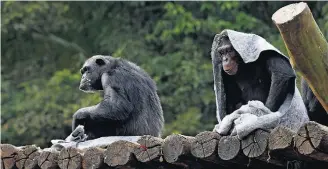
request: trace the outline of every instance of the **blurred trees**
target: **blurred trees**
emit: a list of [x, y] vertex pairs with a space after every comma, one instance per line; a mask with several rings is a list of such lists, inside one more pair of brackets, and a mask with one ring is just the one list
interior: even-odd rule
[[[260, 35], [285, 52], [285, 48], [278, 31], [271, 21], [271, 15], [279, 8], [291, 2], [13, 2], [1, 2], [2, 15], [1, 48], [2, 63], [1, 68], [2, 95], [1, 104], [1, 135], [3, 144], [7, 142], [15, 145], [36, 144], [44, 147], [49, 145], [50, 139], [65, 138], [70, 132], [72, 114], [81, 107], [96, 104], [102, 98], [97, 94], [86, 94], [78, 90], [79, 78], [79, 69], [86, 58], [96, 54], [110, 55], [125, 58], [136, 63], [146, 70], [156, 82], [165, 117], [165, 127], [164, 136], [173, 132], [194, 135], [201, 131], [212, 129], [216, 121], [210, 48], [214, 35], [227, 28], [247, 32], [252, 32]], [[310, 7], [324, 35], [328, 38], [328, 4], [324, 2], [309, 2]]]

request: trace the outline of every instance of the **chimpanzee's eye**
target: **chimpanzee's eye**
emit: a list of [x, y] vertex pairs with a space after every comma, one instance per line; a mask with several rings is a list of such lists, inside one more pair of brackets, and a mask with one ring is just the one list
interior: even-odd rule
[[83, 74], [91, 69], [90, 68], [89, 66], [86, 66], [80, 69], [81, 74]]

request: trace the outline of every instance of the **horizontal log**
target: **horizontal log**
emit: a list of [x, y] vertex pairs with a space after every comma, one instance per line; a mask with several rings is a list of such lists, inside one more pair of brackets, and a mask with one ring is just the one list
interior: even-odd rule
[[268, 146], [270, 151], [285, 149], [290, 148], [293, 146], [293, 139], [296, 134], [296, 132], [294, 132], [288, 128], [284, 127], [277, 127], [271, 132], [269, 138], [269, 142]]
[[16, 165], [18, 169], [35, 169], [39, 168], [38, 165], [38, 160], [40, 156], [41, 150], [40, 148], [35, 146], [36, 145], [29, 145], [20, 149], [17, 154], [16, 159]]
[[256, 130], [255, 132], [251, 134], [241, 141], [241, 147], [244, 154], [245, 155], [251, 158], [258, 157], [264, 153], [267, 147], [268, 143], [269, 133], [265, 131], [261, 130]]
[[163, 153], [165, 161], [169, 163], [174, 163], [178, 161], [180, 156], [186, 155], [190, 155], [191, 148], [191, 144], [195, 139], [194, 137], [186, 136], [178, 134], [174, 134], [165, 138], [164, 142], [163, 143]]
[[199, 133], [195, 136], [195, 140], [192, 142], [191, 147], [191, 154], [197, 158], [202, 158], [200, 159], [206, 158], [212, 156], [216, 156], [217, 148], [218, 141], [219, 141], [221, 136], [218, 133], [214, 132], [207, 131]]
[[68, 148], [64, 148], [60, 151], [58, 159], [58, 164], [61, 169], [80, 169], [82, 164], [82, 155], [81, 150], [75, 148], [69, 147]]
[[58, 160], [59, 152], [53, 149], [45, 149], [40, 153], [40, 157], [38, 161], [38, 164], [41, 169], [57, 169], [59, 167], [58, 164]]
[[0, 147], [1, 164], [1, 168], [6, 169], [11, 169], [16, 167], [15, 162], [16, 164], [16, 160], [15, 157], [17, 156], [18, 152], [20, 149], [12, 145], [8, 144], [1, 144]]
[[133, 155], [133, 151], [138, 148], [140, 147], [140, 145], [136, 143], [129, 142], [127, 141], [121, 140], [116, 142], [115, 142], [108, 146], [104, 153], [104, 161], [108, 166], [113, 167], [127, 165], [133, 164], [136, 161], [134, 156]]
[[324, 161], [328, 162], [328, 127], [322, 125], [315, 122], [309, 122], [300, 128], [300, 129], [295, 137], [295, 146], [297, 150], [299, 153], [307, 156], [317, 160]]
[[86, 149], [85, 150], [83, 155], [82, 164], [82, 168], [85, 169], [97, 169], [104, 168], [104, 155], [105, 149], [97, 147], [91, 147]]
[[237, 136], [222, 136], [218, 144], [218, 154], [221, 159], [226, 160], [230, 160], [236, 157], [239, 153], [241, 148], [241, 144], [239, 138], [238, 140]]
[[134, 152], [133, 152], [136, 157], [138, 161], [143, 162], [149, 162], [155, 159], [156, 159], [160, 160], [162, 156], [162, 147], [163, 139], [155, 137], [148, 135], [144, 135], [146, 136], [142, 136], [137, 142], [140, 146], [138, 148], [134, 149]]

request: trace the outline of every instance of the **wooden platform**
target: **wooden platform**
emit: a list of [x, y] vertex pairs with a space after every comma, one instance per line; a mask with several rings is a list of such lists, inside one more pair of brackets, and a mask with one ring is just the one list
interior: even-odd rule
[[296, 133], [282, 127], [275, 128], [271, 133], [262, 130], [258, 130], [243, 140], [230, 136], [221, 136], [214, 132], [207, 131], [200, 133], [194, 137], [181, 135], [171, 135], [163, 139], [150, 136], [142, 136], [138, 141], [134, 142], [123, 140], [114, 142], [106, 146], [100, 147], [76, 148], [70, 147], [62, 149], [60, 152], [49, 149], [41, 149], [34, 145], [18, 147], [8, 144], [1, 144], [1, 168], [8, 169], [14, 168], [23, 169], [32, 169], [36, 168], [49, 169], [70, 169], [123, 168], [159, 168], [163, 169], [168, 168], [193, 168], [197, 169], [206, 168], [237, 169], [247, 168], [262, 169], [303, 168], [328, 169], [328, 127], [314, 122], [310, 122], [306, 124]]

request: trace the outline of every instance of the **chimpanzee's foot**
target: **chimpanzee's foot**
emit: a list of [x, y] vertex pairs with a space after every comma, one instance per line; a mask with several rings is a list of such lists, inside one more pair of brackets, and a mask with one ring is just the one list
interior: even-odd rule
[[77, 142], [82, 142], [86, 140], [87, 139], [87, 135], [85, 133], [84, 126], [80, 125], [78, 126], [77, 126], [75, 130], [64, 140], [68, 142], [72, 141]]

